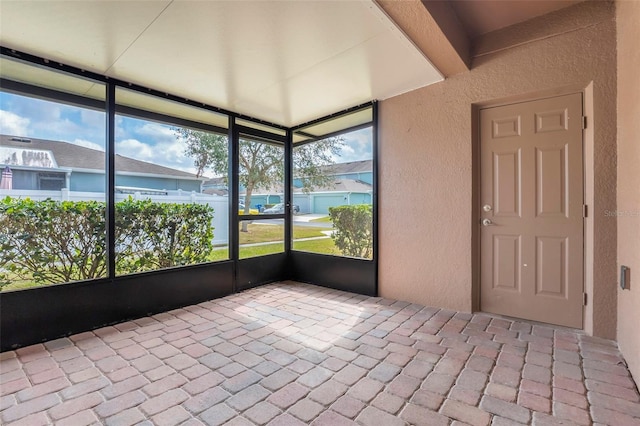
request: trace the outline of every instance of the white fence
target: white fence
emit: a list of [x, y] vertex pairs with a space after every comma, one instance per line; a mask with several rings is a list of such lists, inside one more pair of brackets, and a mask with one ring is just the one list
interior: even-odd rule
[[[116, 193], [116, 202], [125, 200], [130, 196], [137, 200], [146, 199], [150, 199], [155, 202], [166, 203], [193, 204], [207, 204], [214, 209], [214, 216], [212, 223], [214, 230], [214, 235], [213, 244], [224, 244], [228, 243], [229, 236], [228, 221], [228, 196], [211, 195], [178, 190], [178, 191], [154, 191], [160, 193], [156, 194], [147, 194], [140, 192], [134, 192], [131, 194]], [[31, 190], [10, 190], [0, 189], [0, 199], [8, 196], [18, 198], [29, 198], [36, 201], [48, 199], [64, 201], [105, 201], [105, 194], [96, 192], [85, 192], [71, 191], [64, 189], [57, 191]]]

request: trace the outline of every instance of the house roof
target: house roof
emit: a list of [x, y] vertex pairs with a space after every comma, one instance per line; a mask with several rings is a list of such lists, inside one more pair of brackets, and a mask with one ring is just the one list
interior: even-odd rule
[[[337, 179], [330, 184], [323, 186], [315, 186], [311, 192], [368, 192], [372, 190], [372, 185], [359, 180], [349, 179]], [[223, 178], [214, 178], [205, 183], [204, 193], [222, 195], [227, 195], [228, 192]], [[271, 188], [255, 188], [253, 194], [257, 195], [268, 194], [282, 194], [285, 190], [281, 187], [275, 187]], [[301, 188], [293, 188], [293, 192], [297, 194], [305, 191]], [[220, 185], [217, 186], [212, 184], [214, 182]], [[241, 195], [244, 195], [244, 191], [241, 191]]]
[[[326, 175], [340, 175], [354, 173], [372, 172], [372, 160], [364, 160], [358, 161], [332, 164], [323, 167], [324, 173]], [[216, 177], [208, 180], [204, 183], [204, 187], [226, 187], [226, 181], [224, 177]], [[268, 189], [260, 189], [264, 191], [268, 191]], [[272, 190], [277, 191], [277, 188]]]
[[[29, 138], [18, 137], [9, 135], [0, 135], [0, 147], [10, 147], [28, 150], [49, 151], [51, 152], [59, 168], [93, 170], [105, 171], [105, 152], [66, 142]], [[117, 172], [133, 173], [151, 175], [160, 175], [188, 179], [199, 180], [196, 175], [186, 172], [134, 159], [116, 154], [115, 168]], [[6, 159], [0, 157], [0, 164]]]
[[[323, 186], [315, 186], [310, 192], [314, 193], [329, 192], [359, 192], [364, 193], [372, 191], [372, 185], [359, 180], [349, 179], [336, 179], [335, 181]], [[259, 187], [254, 189], [253, 193], [254, 195], [275, 194], [280, 194], [284, 193], [284, 189], [281, 187], [263, 188]], [[292, 188], [294, 193], [302, 193], [304, 192], [303, 188], [296, 188]], [[241, 190], [240, 194], [244, 196], [244, 190]]]
[[[372, 185], [362, 181], [350, 179], [339, 179], [328, 185], [320, 187], [315, 187], [312, 192], [368, 192], [372, 190]], [[294, 193], [299, 193], [304, 192], [302, 188], [294, 188]]]
[[362, 161], [357, 161], [342, 163], [338, 163], [330, 165], [324, 167], [325, 174], [330, 175], [337, 175], [353, 173], [366, 172], [371, 172], [373, 169], [372, 160], [360, 160]]

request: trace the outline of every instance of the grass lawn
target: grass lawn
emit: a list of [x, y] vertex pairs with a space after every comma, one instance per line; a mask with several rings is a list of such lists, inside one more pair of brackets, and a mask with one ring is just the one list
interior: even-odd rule
[[10, 278], [11, 282], [11, 283], [7, 285], [2, 287], [2, 291], [17, 290], [36, 287], [40, 286], [41, 285], [35, 283], [35, 282], [27, 280], [14, 279]]
[[[246, 258], [265, 255], [269, 254], [280, 253], [284, 251], [284, 225], [270, 225], [253, 223], [248, 225], [248, 232], [240, 232], [240, 258]], [[335, 246], [332, 238], [325, 238], [321, 239], [304, 241], [293, 241], [293, 247], [295, 250], [318, 253], [341, 255], [341, 253]], [[315, 227], [293, 226], [294, 240], [318, 237], [327, 237], [321, 232], [330, 230], [333, 228], [319, 228]], [[216, 261], [229, 259], [228, 247], [221, 249], [214, 249], [209, 257], [209, 261]], [[273, 241], [273, 244], [268, 244], [245, 247], [241, 245], [249, 244], [268, 243]]]
[[[270, 225], [253, 223], [248, 225], [248, 232], [240, 232], [240, 245], [284, 240], [284, 225]], [[322, 228], [297, 226], [293, 226], [293, 238], [297, 239], [317, 237], [327, 236], [321, 232], [323, 231], [331, 230], [332, 227]]]
[[[64, 284], [63, 280], [57, 283], [48, 283], [40, 284], [30, 279], [22, 279], [10, 272], [8, 278], [11, 283], [2, 287], [1, 291], [19, 290], [37, 287], [43, 287], [51, 285], [60, 284]], [[95, 277], [98, 278], [105, 278], [103, 277]]]
[[242, 259], [278, 253], [284, 253], [284, 245], [283, 241], [278, 243], [270, 244], [266, 245], [245, 247], [240, 247], [239, 254], [240, 259]]
[[[341, 253], [335, 246], [333, 240], [329, 238], [323, 239], [293, 242], [293, 250], [324, 254], [341, 255]], [[276, 243], [257, 246], [244, 247], [240, 247], [240, 259], [278, 253], [282, 253], [284, 250], [284, 244], [280, 242], [281, 243]], [[226, 250], [220, 250], [224, 252], [224, 257], [215, 260], [229, 259]]]
[[335, 245], [331, 238], [322, 239], [305, 241], [293, 241], [293, 249], [295, 250], [316, 253], [334, 255], [343, 255], [340, 251]]
[[318, 219], [313, 219], [309, 222], [327, 223], [332, 223], [332, 221], [330, 217], [329, 216], [324, 216], [326, 217], [316, 218]]
[[[256, 246], [240, 247], [240, 259], [259, 256], [270, 254], [279, 253], [284, 251], [284, 242], [277, 242], [275, 243]], [[226, 247], [223, 249], [214, 249], [211, 253], [208, 259], [210, 261], [215, 261], [228, 260], [229, 258], [228, 248]]]
[[224, 260], [228, 260], [229, 258], [229, 251], [227, 246], [222, 247], [224, 248], [215, 248], [210, 252], [212, 253], [208, 256], [207, 260], [212, 262]]
[[[240, 232], [240, 259], [284, 252], [284, 225], [270, 225], [253, 223], [248, 225], [248, 232]], [[340, 251], [336, 248], [331, 237], [313, 240], [293, 242], [293, 249], [301, 251], [325, 254], [341, 255]], [[293, 232], [294, 240], [319, 237], [327, 237], [321, 232], [331, 230], [331, 227], [315, 227], [293, 226]], [[213, 248], [207, 260], [212, 262], [225, 260], [229, 260], [229, 253], [228, 246]], [[16, 278], [11, 284], [3, 287], [2, 291], [23, 289], [39, 286], [31, 280], [21, 280]], [[268, 243], [274, 243], [245, 247], [241, 246], [247, 244]]]

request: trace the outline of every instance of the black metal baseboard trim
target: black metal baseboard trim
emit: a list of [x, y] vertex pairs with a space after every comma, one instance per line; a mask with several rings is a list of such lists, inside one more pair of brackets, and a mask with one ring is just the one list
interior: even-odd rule
[[233, 292], [234, 266], [232, 261], [228, 261], [126, 276], [109, 279], [49, 286], [12, 292], [0, 293], [0, 351], [5, 351], [90, 330], [117, 323], [225, 296]]
[[376, 273], [375, 262], [370, 260], [340, 257], [296, 251], [291, 250], [287, 278], [293, 280], [370, 296], [377, 296]]
[[286, 273], [287, 261], [287, 257], [285, 253], [275, 254], [239, 260], [237, 274], [237, 290], [241, 291], [245, 290], [269, 283], [282, 280]]

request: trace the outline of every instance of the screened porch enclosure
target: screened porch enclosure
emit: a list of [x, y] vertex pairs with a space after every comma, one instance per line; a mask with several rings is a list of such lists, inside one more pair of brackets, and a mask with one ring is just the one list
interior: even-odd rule
[[[3, 48], [0, 99], [2, 109], [23, 120], [24, 126], [13, 126], [0, 140], [2, 168], [12, 169], [18, 183], [31, 179], [32, 185], [18, 184], [0, 189], [3, 252], [0, 261], [0, 302], [2, 306], [2, 351], [222, 296], [274, 281], [290, 279], [376, 296], [375, 218], [376, 204], [375, 141], [376, 103], [370, 102], [293, 127], [279, 125], [128, 84], [61, 64], [50, 66], [47, 61]], [[366, 164], [357, 174], [337, 173], [353, 161]], [[57, 185], [43, 184], [43, 176], [61, 176]], [[302, 213], [293, 194], [308, 200]], [[345, 193], [344, 188], [359, 185], [360, 193]], [[261, 195], [271, 191], [271, 199]]]

